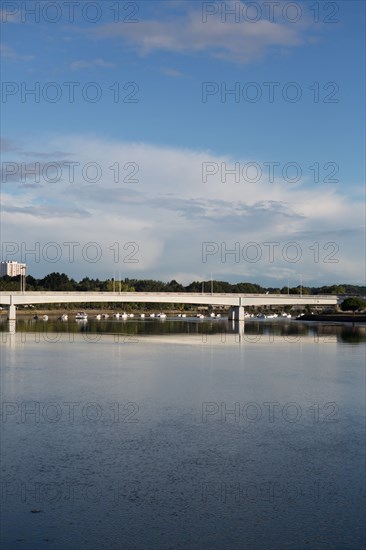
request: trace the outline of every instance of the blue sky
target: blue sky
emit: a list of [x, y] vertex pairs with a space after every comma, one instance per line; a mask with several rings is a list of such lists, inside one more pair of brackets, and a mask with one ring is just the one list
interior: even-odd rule
[[213, 278], [234, 281], [251, 281], [270, 286], [297, 285], [301, 279], [309, 285], [343, 282], [364, 283], [364, 255], [365, 216], [364, 201], [364, 84], [365, 8], [363, 2], [253, 2], [102, 2], [2, 2], [2, 220], [3, 259], [25, 260], [33, 276], [42, 276], [52, 271], [63, 271], [76, 278], [118, 276], [188, 281]]

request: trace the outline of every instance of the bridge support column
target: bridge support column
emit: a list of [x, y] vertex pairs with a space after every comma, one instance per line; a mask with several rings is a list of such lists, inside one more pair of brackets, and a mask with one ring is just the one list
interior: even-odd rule
[[8, 320], [11, 321], [15, 321], [16, 319], [16, 306], [14, 305], [9, 305], [8, 310]]
[[242, 306], [235, 306], [234, 311], [234, 317], [235, 321], [244, 321], [245, 317], [244, 316], [244, 307]]
[[232, 306], [229, 308], [228, 319], [230, 321], [244, 321], [245, 317], [244, 316], [244, 307], [242, 306]]

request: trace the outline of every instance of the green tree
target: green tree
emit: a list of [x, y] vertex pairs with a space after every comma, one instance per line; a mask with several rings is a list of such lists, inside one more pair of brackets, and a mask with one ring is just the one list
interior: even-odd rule
[[54, 273], [49, 274], [39, 281], [43, 289], [53, 291], [71, 291], [75, 290], [75, 280], [71, 279], [64, 273], [61, 274], [57, 272], [52, 272]]
[[341, 303], [340, 307], [342, 311], [353, 311], [353, 312], [362, 310], [366, 308], [366, 301], [363, 299], [359, 297], [350, 297], [346, 299]]

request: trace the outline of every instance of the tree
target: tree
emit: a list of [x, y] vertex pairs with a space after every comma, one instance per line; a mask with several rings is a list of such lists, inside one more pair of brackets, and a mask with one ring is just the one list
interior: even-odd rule
[[340, 307], [342, 311], [353, 311], [353, 312], [362, 310], [366, 308], [366, 302], [364, 299], [357, 297], [350, 297], [346, 299], [341, 303]]

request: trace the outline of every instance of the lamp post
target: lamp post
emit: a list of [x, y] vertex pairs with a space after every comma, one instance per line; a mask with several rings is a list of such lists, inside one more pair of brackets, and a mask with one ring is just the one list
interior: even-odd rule
[[26, 266], [24, 265], [25, 266], [21, 266], [20, 286], [20, 290], [23, 294], [25, 292], [26, 286]]

